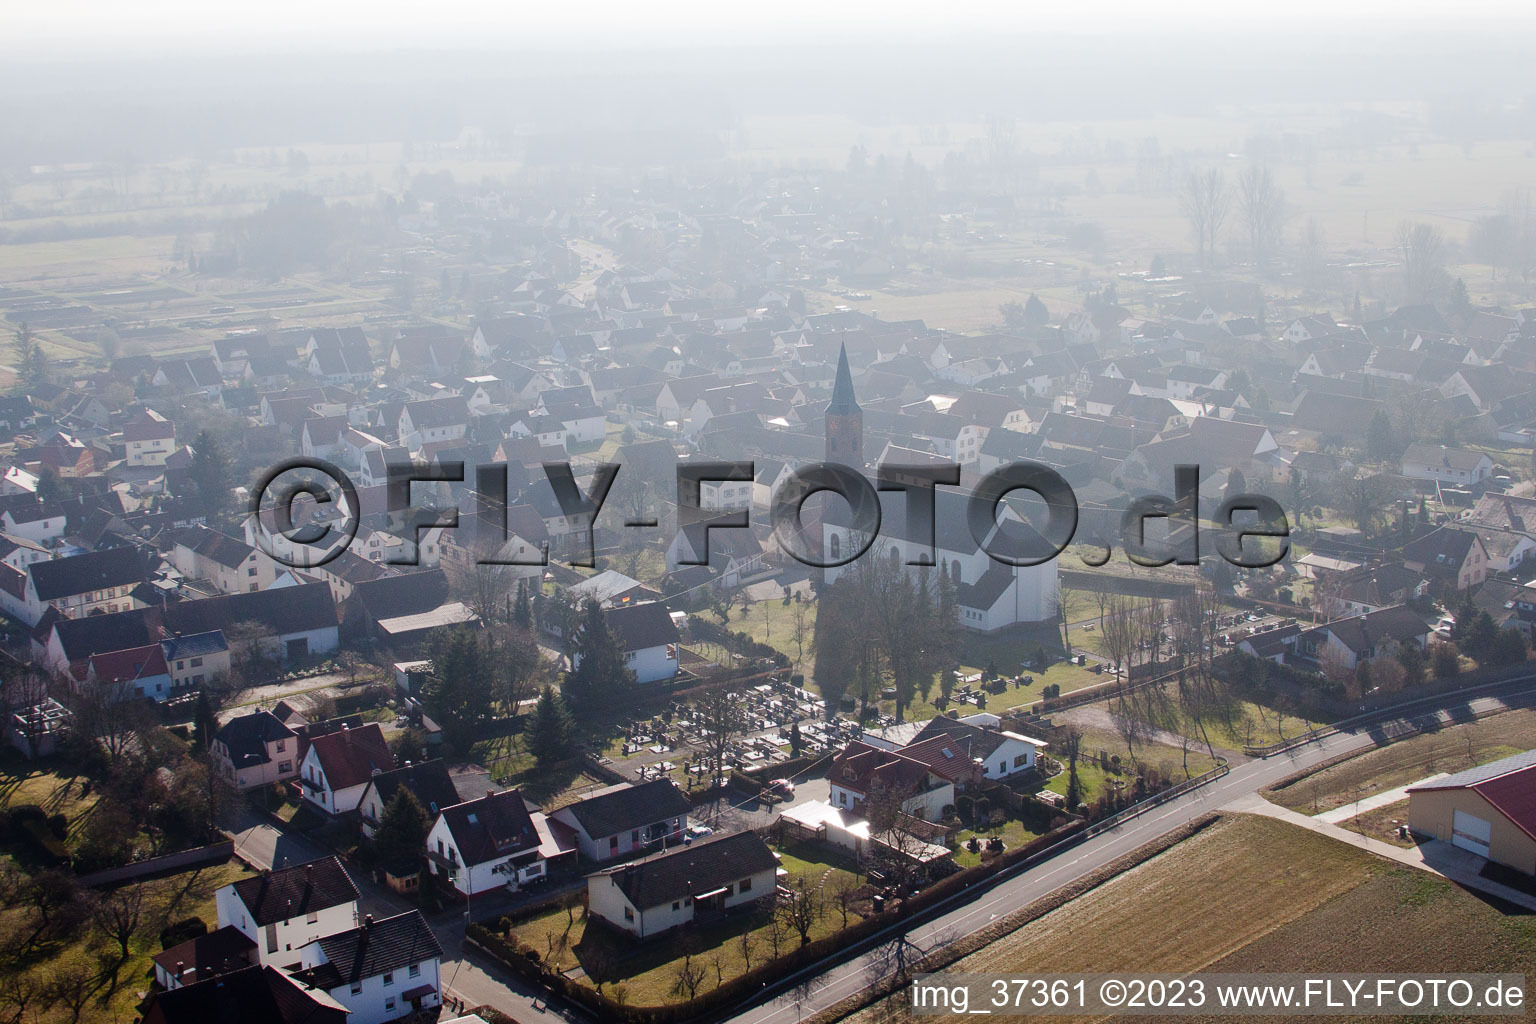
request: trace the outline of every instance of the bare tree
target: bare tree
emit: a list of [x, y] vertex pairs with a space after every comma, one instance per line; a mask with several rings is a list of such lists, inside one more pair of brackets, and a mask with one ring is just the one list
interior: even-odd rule
[[1446, 268], [1448, 257], [1446, 243], [1440, 230], [1428, 224], [1406, 222], [1399, 226], [1398, 243], [1403, 263], [1403, 283], [1405, 299], [1410, 302], [1427, 302], [1439, 295], [1448, 283]]
[[45, 985], [36, 974], [14, 971], [0, 976], [0, 1006], [8, 1007], [12, 1013], [9, 1019], [10, 1024], [19, 1024], [25, 1018], [28, 1007], [36, 1001], [45, 996]]
[[848, 928], [851, 910], [861, 886], [859, 880], [853, 875], [837, 871], [829, 882], [830, 891], [829, 896], [831, 904], [839, 911], [841, 922], [841, 928]]
[[1249, 238], [1250, 252], [1255, 264], [1261, 267], [1267, 259], [1273, 255], [1278, 245], [1286, 214], [1285, 192], [1278, 185], [1269, 167], [1250, 163], [1238, 180], [1238, 208]]
[[723, 784], [729, 750], [735, 739], [745, 728], [746, 720], [741, 699], [722, 684], [707, 691], [696, 701], [698, 725], [708, 734], [703, 739], [706, 762], [711, 768], [716, 786]]
[[790, 931], [788, 924], [778, 912], [775, 905], [770, 905], [769, 918], [764, 929], [774, 960], [781, 956], [781, 949]]
[[1083, 734], [1076, 726], [1068, 725], [1059, 730], [1056, 735], [1057, 749], [1067, 762], [1068, 780], [1066, 799], [1067, 810], [1073, 813], [1082, 801], [1082, 789], [1078, 770]]
[[1131, 656], [1136, 642], [1134, 625], [1135, 603], [1128, 597], [1111, 593], [1104, 602], [1101, 617], [1101, 645], [1104, 653], [1116, 668], [1125, 670], [1128, 678]]
[[825, 902], [820, 888], [803, 875], [793, 879], [788, 888], [790, 894], [779, 903], [776, 912], [783, 916], [788, 926], [800, 936], [802, 946], [809, 944], [811, 932], [824, 915]]
[[737, 938], [737, 948], [744, 965], [744, 971], [751, 971], [753, 958], [757, 951], [758, 944], [755, 931], [748, 929], [740, 932]]
[[682, 958], [675, 968], [672, 992], [691, 1001], [696, 998], [706, 979], [706, 967], [697, 961], [691, 949], [685, 948]]
[[129, 946], [140, 925], [145, 906], [145, 890], [141, 884], [117, 890], [99, 900], [92, 916], [99, 931], [105, 936], [118, 944], [121, 962], [126, 962], [129, 955]]
[[96, 989], [99, 976], [88, 967], [78, 962], [50, 968], [51, 978], [47, 985], [45, 996], [50, 1003], [61, 1004], [70, 1011], [71, 1024], [78, 1024], [84, 1009]]
[[1197, 244], [1197, 255], [1201, 265], [1207, 265], [1214, 256], [1220, 230], [1226, 220], [1231, 204], [1231, 194], [1225, 179], [1218, 169], [1212, 168], [1202, 172], [1190, 172], [1182, 183], [1178, 197], [1180, 210], [1188, 222]]
[[805, 643], [812, 636], [810, 612], [806, 601], [796, 600], [792, 604], [792, 614], [791, 637], [796, 644], [797, 652], [795, 665], [796, 671], [802, 671]]

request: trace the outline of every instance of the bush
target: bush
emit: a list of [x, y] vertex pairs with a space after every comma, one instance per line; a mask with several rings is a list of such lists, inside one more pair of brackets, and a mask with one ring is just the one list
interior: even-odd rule
[[28, 818], [22, 822], [21, 833], [29, 839], [42, 857], [52, 863], [61, 863], [67, 861], [70, 855], [69, 849], [54, 835], [45, 819]]
[[162, 950], [166, 949], [208, 933], [207, 925], [200, 917], [192, 916], [168, 925], [160, 931], [160, 939]]

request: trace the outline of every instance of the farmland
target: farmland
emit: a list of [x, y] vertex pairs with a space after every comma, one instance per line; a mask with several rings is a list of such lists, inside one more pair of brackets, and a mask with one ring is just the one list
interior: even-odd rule
[[[1389, 867], [1370, 855], [1333, 840], [1268, 819], [1232, 815], [1180, 845], [953, 964], [952, 972], [1009, 974], [1124, 971], [1131, 964], [1145, 972], [1332, 971], [1527, 971], [1536, 953], [1536, 930], [1527, 919], [1507, 916], [1445, 881], [1415, 870]], [[849, 1019], [865, 1024], [906, 1015], [890, 1003], [873, 1006]], [[1455, 943], [1440, 941], [1447, 935], [1459, 936]]]

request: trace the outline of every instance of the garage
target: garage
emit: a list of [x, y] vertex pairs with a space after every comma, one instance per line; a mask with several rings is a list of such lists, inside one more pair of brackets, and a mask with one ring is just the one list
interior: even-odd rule
[[1486, 858], [1490, 856], [1491, 850], [1490, 846], [1492, 829], [1490, 821], [1459, 810], [1454, 810], [1452, 841], [1453, 845]]
[[1459, 850], [1529, 875], [1536, 875], [1536, 750], [1518, 754], [1407, 788], [1409, 828], [1420, 841], [1438, 840]]

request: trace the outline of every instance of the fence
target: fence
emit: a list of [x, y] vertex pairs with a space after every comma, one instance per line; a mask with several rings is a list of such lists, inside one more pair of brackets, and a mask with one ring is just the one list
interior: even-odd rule
[[137, 862], [79, 877], [78, 882], [85, 887], [105, 886], [160, 873], [227, 860], [234, 855], [234, 841], [225, 841], [199, 848]]

